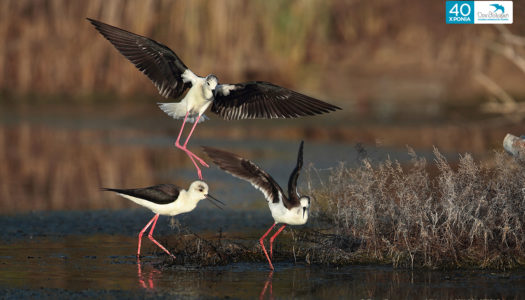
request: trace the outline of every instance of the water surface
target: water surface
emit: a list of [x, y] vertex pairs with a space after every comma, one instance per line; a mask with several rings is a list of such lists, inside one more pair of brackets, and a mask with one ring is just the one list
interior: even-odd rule
[[[22, 215], [0, 217], [0, 223], [5, 229], [0, 247], [0, 293], [7, 297], [84, 297], [139, 298], [147, 296], [163, 297], [234, 298], [248, 299], [262, 296], [266, 298], [377, 298], [400, 299], [451, 298], [481, 298], [508, 299], [525, 297], [525, 271], [502, 272], [480, 271], [445, 271], [397, 270], [387, 266], [357, 266], [337, 267], [309, 265], [304, 262], [294, 263], [293, 258], [285, 259], [274, 264], [276, 269], [273, 273], [269, 270], [262, 253], [258, 262], [243, 262], [217, 267], [200, 267], [196, 265], [178, 265], [166, 267], [167, 256], [163, 254], [147, 239], [143, 240], [143, 256], [139, 262], [134, 254], [136, 250], [136, 233], [151, 215], [144, 210], [125, 210], [119, 211], [35, 213]], [[177, 217], [191, 231], [205, 234], [223, 226], [226, 231], [234, 232], [239, 224], [246, 224], [245, 230], [237, 230], [237, 234], [244, 237], [248, 244], [256, 245], [258, 236], [264, 231], [268, 217], [256, 211], [248, 212], [244, 221], [231, 212], [219, 217], [213, 210], [203, 209], [202, 213]], [[171, 236], [182, 233], [168, 227], [169, 218], [160, 218], [155, 234], [160, 242], [170, 247]]]

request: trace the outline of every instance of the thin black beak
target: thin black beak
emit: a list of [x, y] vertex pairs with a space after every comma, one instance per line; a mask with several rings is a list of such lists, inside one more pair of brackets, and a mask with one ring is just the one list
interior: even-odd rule
[[303, 219], [305, 214], [306, 210], [306, 207], [303, 207]]
[[[205, 196], [208, 201], [209, 199], [210, 203], [211, 203], [217, 207], [217, 208], [222, 209], [224, 209], [216, 203], [214, 202], [215, 201], [221, 204], [225, 206], [226, 204], [209, 194], [206, 194]], [[213, 201], [211, 200], [215, 200]]]

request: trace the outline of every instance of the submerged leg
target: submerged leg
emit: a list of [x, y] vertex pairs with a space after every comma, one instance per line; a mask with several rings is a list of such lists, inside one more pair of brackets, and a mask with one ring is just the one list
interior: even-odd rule
[[158, 214], [154, 216], [141, 231], [139, 234], [138, 249], [137, 253], [137, 257], [140, 257], [141, 243], [141, 241], [143, 234], [155, 219], [156, 218], [158, 217]]
[[260, 244], [267, 259], [269, 263], [271, 269], [274, 270], [274, 268], [271, 261], [270, 257], [269, 257], [265, 247], [264, 248], [264, 243], [263, 241], [270, 232], [276, 225], [278, 223], [274, 223], [268, 230], [259, 240]]
[[273, 246], [273, 242], [274, 240], [277, 236], [278, 235], [283, 231], [286, 226], [286, 224], [282, 226], [270, 239], [270, 257], [273, 258], [273, 252], [272, 250]]
[[160, 248], [169, 255], [173, 258], [175, 258], [175, 256], [171, 254], [168, 250], [157, 241], [153, 238], [152, 234], [154, 230], [155, 226], [159, 216], [159, 214], [158, 214], [153, 218], [155, 218], [152, 226], [148, 235], [148, 238], [153, 242]]

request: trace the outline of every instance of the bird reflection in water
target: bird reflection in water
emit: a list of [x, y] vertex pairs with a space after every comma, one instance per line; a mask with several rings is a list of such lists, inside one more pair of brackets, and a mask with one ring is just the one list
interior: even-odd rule
[[260, 300], [264, 299], [265, 294], [268, 288], [269, 288], [269, 299], [274, 299], [273, 296], [273, 290], [272, 286], [273, 276], [273, 271], [270, 271], [267, 278], [264, 286], [260, 294], [259, 298]]
[[140, 260], [140, 258], [137, 258], [137, 275], [139, 282], [140, 286], [145, 289], [155, 289], [154, 281], [153, 279], [154, 275], [158, 275], [162, 272], [152, 267], [150, 272], [144, 273], [142, 271], [142, 266]]

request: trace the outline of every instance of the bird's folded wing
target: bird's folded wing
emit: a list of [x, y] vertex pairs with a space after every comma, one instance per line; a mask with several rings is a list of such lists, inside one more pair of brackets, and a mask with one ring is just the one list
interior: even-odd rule
[[130, 189], [123, 189], [103, 188], [103, 190], [112, 191], [121, 194], [145, 200], [158, 204], [166, 204], [174, 202], [178, 197], [181, 189], [174, 185], [170, 184], [161, 184], [153, 186], [144, 188]]
[[308, 116], [326, 113], [340, 109], [339, 107], [279, 86], [266, 82], [255, 81], [236, 84], [226, 84], [218, 85], [215, 91], [215, 98], [211, 110], [222, 117], [227, 120], [250, 119], [262, 118], [266, 119], [277, 118], [294, 118], [304, 116]]

